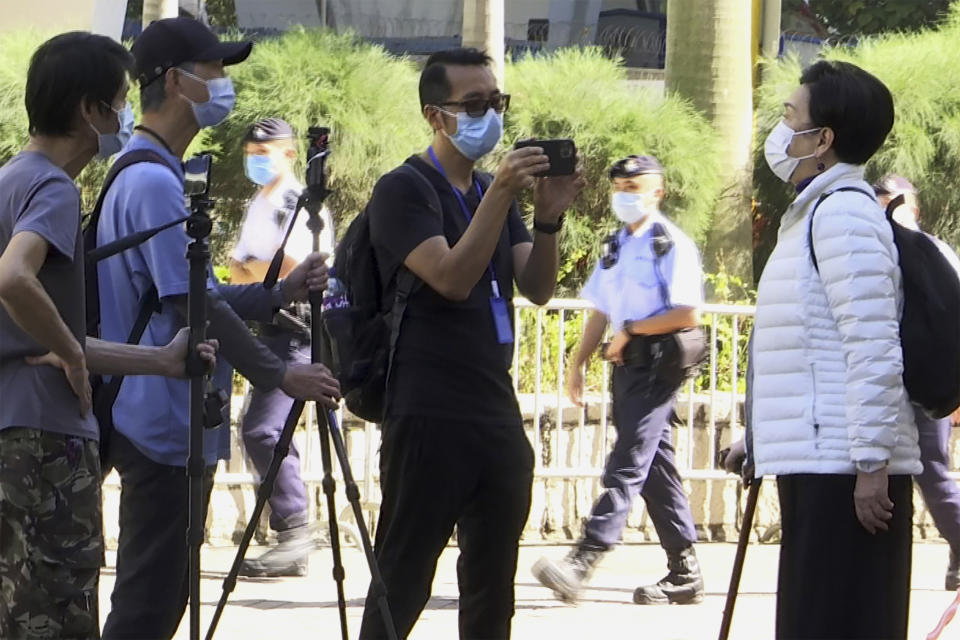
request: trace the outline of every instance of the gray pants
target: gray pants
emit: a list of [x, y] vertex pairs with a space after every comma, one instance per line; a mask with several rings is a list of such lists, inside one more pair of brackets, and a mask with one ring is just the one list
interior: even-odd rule
[[[246, 412], [242, 418], [240, 427], [245, 449], [261, 478], [266, 475], [285, 421], [294, 401], [279, 388], [269, 391], [262, 391], [251, 387]], [[306, 490], [300, 475], [299, 453], [291, 442], [290, 452], [281, 465], [269, 502], [271, 510], [269, 526], [278, 532], [307, 523], [308, 508]], [[297, 343], [289, 333], [261, 337], [261, 341], [286, 363], [308, 363], [310, 359], [310, 348]]]
[[960, 488], [955, 481], [947, 475], [950, 463], [948, 449], [951, 425], [949, 417], [937, 420], [928, 417], [919, 408], [915, 412], [918, 429], [921, 460], [924, 468], [922, 473], [914, 478], [938, 530], [956, 552], [960, 553]]

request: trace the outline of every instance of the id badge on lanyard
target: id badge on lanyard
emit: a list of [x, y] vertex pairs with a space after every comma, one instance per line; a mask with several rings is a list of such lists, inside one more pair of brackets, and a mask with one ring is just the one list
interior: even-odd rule
[[[491, 315], [499, 344], [510, 344], [514, 343], [514, 337], [509, 308], [506, 299], [501, 296], [500, 290], [492, 260], [488, 267], [492, 293], [490, 300]], [[462, 196], [457, 188], [450, 183], [451, 188], [468, 223], [471, 221], [471, 215]], [[431, 146], [428, 152], [435, 166], [442, 175], [449, 181], [443, 168], [439, 162]], [[474, 185], [482, 201], [483, 193], [478, 182], [474, 181]]]

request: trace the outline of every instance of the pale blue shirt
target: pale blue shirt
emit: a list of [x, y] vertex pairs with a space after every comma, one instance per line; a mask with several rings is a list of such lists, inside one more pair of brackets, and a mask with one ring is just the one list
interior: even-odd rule
[[[704, 303], [703, 276], [699, 253], [694, 242], [660, 213], [655, 213], [631, 235], [625, 227], [618, 232], [619, 260], [608, 269], [603, 269], [600, 260], [581, 292], [581, 296], [606, 315], [614, 328], [620, 328], [627, 320], [636, 321], [664, 313], [668, 309], [676, 306], [699, 307]], [[659, 261], [659, 275], [653, 245], [653, 227], [656, 222], [663, 224], [674, 245]], [[662, 283], [669, 299], [664, 300]]]
[[[100, 262], [98, 268], [102, 338], [116, 342], [126, 342], [139, 310], [139, 301], [152, 284], [156, 286], [162, 305], [160, 312], [153, 314], [139, 344], [153, 346], [166, 345], [185, 324], [179, 312], [165, 298], [187, 295], [189, 286], [189, 264], [185, 256], [190, 241], [182, 224], [159, 233], [146, 242]], [[188, 215], [183, 189], [183, 173], [179, 159], [144, 136], [136, 135], [124, 149], [124, 153], [137, 149], [150, 149], [160, 154], [170, 167], [148, 162], [135, 164], [121, 171], [107, 193], [97, 231], [98, 246]], [[188, 448], [189, 418], [188, 406], [189, 380], [149, 376], [129, 376], [124, 379], [113, 410], [114, 428], [126, 437], [146, 456], [157, 463], [175, 466], [185, 466]], [[204, 431], [204, 458], [207, 466], [229, 456], [229, 415], [220, 428]], [[224, 358], [219, 358], [212, 385], [230, 392], [232, 373]], [[208, 289], [215, 285], [211, 277]]]

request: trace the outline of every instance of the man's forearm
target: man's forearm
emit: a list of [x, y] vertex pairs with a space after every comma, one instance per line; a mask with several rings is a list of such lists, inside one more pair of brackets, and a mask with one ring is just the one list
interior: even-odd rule
[[546, 304], [555, 292], [559, 262], [558, 233], [548, 234], [535, 231], [533, 245], [523, 273], [519, 280], [522, 284], [520, 291], [536, 304]]
[[697, 327], [699, 320], [699, 311], [692, 307], [679, 307], [669, 310], [664, 313], [631, 323], [629, 333], [633, 335], [662, 335], [685, 329]]
[[0, 302], [17, 326], [39, 344], [65, 362], [74, 364], [83, 358], [83, 349], [61, 317], [56, 307], [38, 279], [30, 274], [22, 274], [4, 288], [4, 293], [0, 297]]
[[143, 375], [172, 376], [173, 372], [163, 347], [154, 347], [111, 342], [93, 338], [88, 338], [86, 344], [87, 365], [89, 371], [103, 375]]
[[270, 322], [277, 310], [284, 304], [278, 287], [269, 290], [263, 288], [262, 284], [243, 284], [233, 285], [219, 284], [214, 292], [210, 293], [211, 297], [221, 298], [241, 320], [251, 321]]
[[484, 196], [464, 234], [441, 260], [441, 279], [449, 284], [443, 289], [457, 292], [465, 298], [477, 283], [490, 262], [500, 238], [501, 232], [513, 199], [512, 195], [501, 189], [491, 186]]
[[584, 328], [584, 335], [572, 366], [578, 369], [588, 362], [593, 353], [597, 350], [601, 342], [608, 323], [608, 319], [602, 312], [594, 310], [590, 315]]
[[[256, 338], [223, 298], [212, 292], [208, 292], [208, 325], [207, 336], [219, 340], [219, 354], [258, 389], [269, 390], [279, 387], [286, 371], [286, 364]], [[171, 300], [178, 311], [185, 320], [187, 316], [186, 296], [177, 296]]]

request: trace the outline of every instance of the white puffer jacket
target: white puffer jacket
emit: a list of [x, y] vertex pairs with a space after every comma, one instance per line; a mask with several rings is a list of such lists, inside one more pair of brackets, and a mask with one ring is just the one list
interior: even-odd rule
[[860, 166], [839, 164], [820, 175], [800, 193], [782, 218], [777, 244], [765, 268], [759, 284], [754, 340], [753, 445], [757, 476], [807, 473], [855, 474], [854, 461], [888, 461], [890, 474], [916, 474], [921, 472], [914, 414], [902, 381], [902, 353], [898, 331], [903, 297], [897, 250], [882, 208], [863, 193], [838, 192], [823, 201], [814, 218], [813, 235], [820, 274], [813, 267], [808, 239], [810, 215], [820, 195], [844, 187], [855, 187], [871, 193]]

